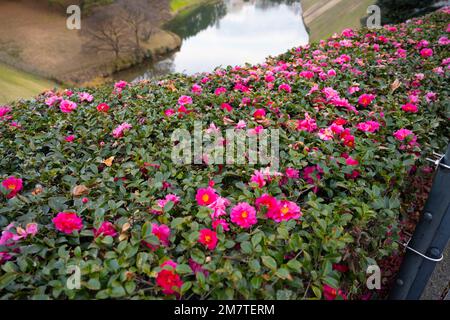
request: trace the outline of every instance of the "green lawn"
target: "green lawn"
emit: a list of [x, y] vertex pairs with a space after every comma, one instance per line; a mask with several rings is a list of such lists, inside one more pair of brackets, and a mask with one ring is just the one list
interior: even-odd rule
[[182, 10], [193, 5], [195, 5], [199, 3], [206, 1], [204, 0], [171, 0], [170, 3], [171, 10], [173, 13], [177, 13]]
[[310, 41], [317, 41], [329, 37], [335, 32], [339, 32], [346, 28], [361, 28], [361, 18], [367, 15], [367, 7], [377, 2], [374, 0], [359, 0], [361, 1], [349, 0], [332, 1], [326, 0], [302, 0], [302, 5], [304, 12], [313, 5], [322, 2], [323, 5], [336, 3], [333, 5], [307, 24], [310, 32]]
[[54, 82], [29, 74], [0, 63], [0, 104], [4, 104], [20, 98], [30, 98], [39, 93], [57, 86]]

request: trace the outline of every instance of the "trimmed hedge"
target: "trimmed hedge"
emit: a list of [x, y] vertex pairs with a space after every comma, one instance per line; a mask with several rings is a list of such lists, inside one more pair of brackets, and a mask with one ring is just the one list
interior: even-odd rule
[[[119, 82], [113, 87], [45, 93], [33, 100], [15, 102], [13, 106], [0, 108], [0, 182], [0, 225], [3, 231], [0, 241], [0, 296], [5, 299], [179, 298], [184, 299], [298, 299], [306, 298], [358, 299], [365, 290], [366, 267], [400, 250], [397, 243], [403, 212], [401, 192], [407, 186], [408, 176], [424, 165], [424, 158], [434, 150], [443, 150], [448, 142], [449, 132], [448, 80], [450, 60], [448, 54], [449, 8], [423, 18], [377, 30], [345, 31], [341, 34], [308, 47], [294, 49], [261, 65], [218, 69], [214, 73], [193, 76], [173, 75], [160, 80], [133, 84]], [[260, 165], [175, 165], [171, 159], [172, 147], [171, 134], [176, 129], [193, 130], [194, 121], [200, 120], [207, 129], [212, 124], [223, 130], [236, 126], [256, 132], [275, 128], [280, 130], [280, 174], [269, 175]], [[76, 272], [71, 266], [78, 266], [81, 278], [80, 289], [71, 289]]]

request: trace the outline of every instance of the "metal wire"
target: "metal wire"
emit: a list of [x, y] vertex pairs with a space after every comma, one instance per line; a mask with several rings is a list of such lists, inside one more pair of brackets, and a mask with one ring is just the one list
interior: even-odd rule
[[432, 258], [410, 247], [409, 246], [409, 242], [411, 240], [408, 240], [407, 244], [396, 241], [403, 246], [407, 249], [408, 249], [413, 252], [417, 254], [425, 259], [430, 260], [428, 261], [438, 262], [442, 261], [444, 257], [442, 253], [440, 258]]

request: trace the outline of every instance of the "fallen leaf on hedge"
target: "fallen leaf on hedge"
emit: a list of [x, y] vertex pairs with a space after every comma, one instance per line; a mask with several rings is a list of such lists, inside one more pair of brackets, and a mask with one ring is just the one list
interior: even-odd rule
[[109, 167], [111, 167], [113, 162], [115, 158], [114, 156], [111, 157], [102, 161], [102, 163]]
[[79, 196], [83, 195], [87, 195], [89, 193], [90, 189], [84, 185], [78, 185], [74, 187], [72, 192], [73, 196], [79, 197]]
[[125, 233], [121, 233], [119, 237], [119, 241], [123, 241], [127, 239], [128, 239], [128, 235]]
[[393, 83], [391, 85], [391, 91], [393, 92], [401, 86], [401, 82], [397, 79], [395, 79]]
[[43, 192], [43, 187], [39, 185], [36, 185], [35, 189], [32, 191], [32, 195], [36, 196], [37, 195]]
[[122, 227], [122, 233], [125, 232], [130, 229], [131, 225], [131, 224], [127, 222], [128, 223], [124, 223]]

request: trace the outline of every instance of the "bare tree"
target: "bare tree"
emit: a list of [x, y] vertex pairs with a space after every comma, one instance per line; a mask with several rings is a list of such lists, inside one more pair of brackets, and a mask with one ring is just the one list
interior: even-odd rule
[[132, 50], [133, 45], [129, 38], [130, 32], [129, 28], [120, 17], [121, 9], [115, 5], [110, 5], [107, 9], [101, 8], [95, 9], [93, 13], [84, 20], [84, 27], [82, 30], [82, 34], [86, 39], [84, 46], [85, 49], [98, 52], [113, 52], [117, 60], [122, 52], [123, 53]]
[[135, 52], [139, 57], [142, 53], [141, 41], [147, 41], [159, 26], [161, 22], [167, 18], [168, 10], [168, 0], [119, 0], [115, 3], [120, 7], [120, 17], [130, 30], [132, 32], [135, 44]]

